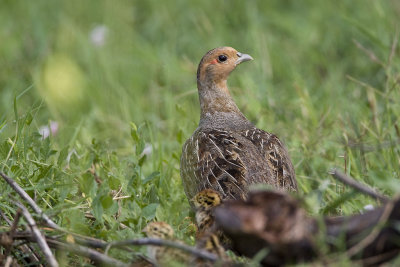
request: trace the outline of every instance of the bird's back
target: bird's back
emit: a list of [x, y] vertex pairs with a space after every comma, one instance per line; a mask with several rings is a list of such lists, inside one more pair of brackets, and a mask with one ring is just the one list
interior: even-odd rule
[[294, 170], [286, 149], [278, 138], [274, 135], [258, 129], [254, 127], [239, 127], [237, 132], [233, 128], [226, 129], [216, 128], [200, 127], [195, 131], [191, 138], [187, 140], [183, 147], [181, 159], [181, 175], [186, 195], [190, 199], [200, 191], [206, 188], [210, 188], [219, 192], [224, 199], [245, 199], [246, 197], [249, 185], [253, 184], [266, 183], [274, 187], [289, 190], [297, 190], [297, 184], [295, 178]]

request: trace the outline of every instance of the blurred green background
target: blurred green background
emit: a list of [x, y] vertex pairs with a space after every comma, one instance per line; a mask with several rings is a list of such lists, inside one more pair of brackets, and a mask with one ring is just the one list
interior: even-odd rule
[[[88, 1], [19, 1], [3, 0], [0, 9], [0, 170], [15, 178], [31, 194], [36, 196], [40, 205], [61, 224], [73, 230], [110, 240], [130, 236], [140, 236], [140, 230], [149, 219], [164, 220], [172, 224], [180, 237], [193, 241], [193, 228], [189, 219], [188, 204], [182, 189], [179, 173], [179, 161], [181, 146], [198, 125], [199, 111], [195, 75], [198, 62], [209, 49], [226, 45], [253, 56], [254, 61], [241, 65], [231, 76], [229, 83], [231, 92], [244, 114], [260, 128], [276, 133], [286, 143], [295, 166], [301, 195], [305, 197], [310, 213], [339, 214], [359, 213], [366, 204], [378, 205], [374, 201], [343, 186], [328, 175], [329, 168], [336, 167], [389, 195], [399, 192], [400, 139], [399, 122], [400, 109], [399, 32], [400, 2], [364, 0], [350, 1], [218, 1], [153, 1]], [[40, 137], [39, 128], [56, 122], [57, 131], [45, 139]], [[15, 208], [0, 196], [1, 207], [12, 214]], [[3, 196], [12, 191], [1, 182]]]

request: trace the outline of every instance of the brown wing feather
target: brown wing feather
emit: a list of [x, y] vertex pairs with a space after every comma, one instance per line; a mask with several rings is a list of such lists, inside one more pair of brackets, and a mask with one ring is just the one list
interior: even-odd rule
[[245, 174], [246, 168], [240, 157], [240, 145], [235, 138], [226, 131], [216, 130], [195, 132], [191, 139], [186, 142], [184, 146], [181, 161], [181, 175], [184, 182], [184, 187], [188, 198], [191, 198], [200, 191], [206, 188], [211, 188], [221, 193], [223, 198], [245, 198], [247, 185]]
[[295, 171], [286, 148], [276, 135], [267, 132], [256, 128], [242, 132], [242, 136], [251, 141], [261, 154], [263, 156], [263, 160], [267, 163], [273, 177], [275, 181], [275, 187], [280, 188], [293, 191], [297, 191], [297, 182], [295, 178]]

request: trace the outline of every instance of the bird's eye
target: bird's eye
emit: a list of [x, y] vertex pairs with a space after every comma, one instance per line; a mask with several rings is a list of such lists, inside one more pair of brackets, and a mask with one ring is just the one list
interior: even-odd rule
[[223, 62], [227, 60], [227, 56], [225, 55], [219, 55], [218, 58], [219, 62]]

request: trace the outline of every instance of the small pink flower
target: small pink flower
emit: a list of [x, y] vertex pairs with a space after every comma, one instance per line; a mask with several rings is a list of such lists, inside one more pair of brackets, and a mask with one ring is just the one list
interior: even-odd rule
[[58, 123], [54, 121], [50, 121], [49, 125], [44, 125], [39, 128], [39, 132], [42, 137], [42, 139], [46, 139], [47, 138], [51, 135], [54, 136], [57, 134], [58, 130]]

